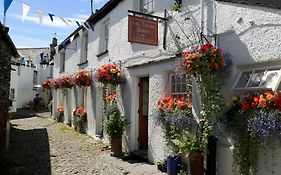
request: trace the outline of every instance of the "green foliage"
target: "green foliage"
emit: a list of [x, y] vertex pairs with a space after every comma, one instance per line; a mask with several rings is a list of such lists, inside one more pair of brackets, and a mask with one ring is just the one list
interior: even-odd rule
[[85, 123], [83, 119], [84, 118], [79, 117], [75, 116], [77, 117], [74, 117], [74, 127], [75, 131], [79, 132], [80, 133], [85, 133], [84, 125]]
[[126, 129], [128, 122], [125, 116], [122, 116], [117, 106], [118, 105], [114, 105], [111, 110], [110, 113], [108, 113], [105, 120], [104, 121], [104, 127], [105, 131], [109, 136], [118, 135], [122, 135]]
[[64, 116], [62, 113], [57, 112], [54, 117], [55, 121], [58, 122], [63, 122]]
[[182, 5], [178, 3], [174, 3], [171, 7], [171, 9], [172, 11], [181, 12], [181, 9]]

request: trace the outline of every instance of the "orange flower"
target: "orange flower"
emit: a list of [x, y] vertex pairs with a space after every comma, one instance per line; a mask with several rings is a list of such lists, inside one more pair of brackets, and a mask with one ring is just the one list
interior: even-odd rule
[[215, 70], [218, 70], [219, 68], [219, 67], [218, 63], [214, 63], [214, 65], [213, 65]]
[[258, 105], [263, 108], [266, 106], [266, 99], [262, 98], [260, 98], [259, 101]]

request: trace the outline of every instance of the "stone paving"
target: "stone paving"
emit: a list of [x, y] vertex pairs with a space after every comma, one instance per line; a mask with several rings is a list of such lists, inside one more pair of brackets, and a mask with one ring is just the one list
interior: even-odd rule
[[77, 133], [73, 129], [62, 123], [56, 123], [53, 119], [49, 118], [49, 114], [42, 114], [39, 116], [33, 116], [11, 120], [11, 124], [13, 125], [13, 129], [11, 129], [11, 153], [18, 161], [19, 171], [24, 175], [71, 175], [75, 174], [86, 175], [92, 174], [97, 175], [119, 175], [123, 174], [138, 175], [156, 175], [164, 174], [157, 170], [156, 166], [145, 163], [130, 163], [117, 158], [109, 156], [109, 151], [101, 151], [101, 146], [98, 142], [86, 135]]

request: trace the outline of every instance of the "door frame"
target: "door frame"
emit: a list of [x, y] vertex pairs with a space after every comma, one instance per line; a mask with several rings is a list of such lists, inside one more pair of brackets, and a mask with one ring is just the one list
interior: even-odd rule
[[[141, 102], [142, 104], [143, 97], [141, 93], [141, 88], [142, 88], [140, 84], [141, 84], [141, 82], [147, 81], [148, 83], [148, 89], [149, 87], [149, 76], [145, 76], [143, 77], [139, 77], [138, 80], [138, 98], [137, 115], [137, 129], [138, 127], [137, 132], [137, 150], [148, 150], [148, 113], [147, 116], [147, 121], [146, 128], [143, 128], [147, 130], [146, 133], [147, 131], [147, 138], [145, 138], [146, 140], [146, 144], [147, 144], [145, 149], [141, 149], [140, 146], [141, 148], [140, 141], [140, 117], [142, 113]], [[148, 101], [149, 99], [149, 93], [148, 95]]]

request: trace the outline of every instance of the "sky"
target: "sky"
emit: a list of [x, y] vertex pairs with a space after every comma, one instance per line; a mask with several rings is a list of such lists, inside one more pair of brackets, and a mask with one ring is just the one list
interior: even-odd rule
[[[53, 37], [57, 38], [59, 43], [61, 42], [75, 30], [78, 26], [74, 21], [85, 21], [91, 14], [91, 0], [13, 0], [6, 14], [6, 21], [5, 26], [9, 28], [9, 34], [14, 43], [17, 48], [30, 48], [49, 47], [50, 44]], [[93, 11], [102, 7], [108, 0], [93, 0]], [[0, 0], [0, 20], [3, 25], [4, 19], [4, 0]], [[24, 21], [22, 21], [23, 7], [23, 3], [31, 7]], [[38, 10], [43, 12], [43, 17], [42, 24], [39, 23], [39, 18], [37, 14]], [[64, 19], [69, 19], [73, 21], [73, 23], [68, 22], [68, 25], [64, 23], [60, 17]], [[49, 13], [55, 15], [52, 22], [48, 15]]]

